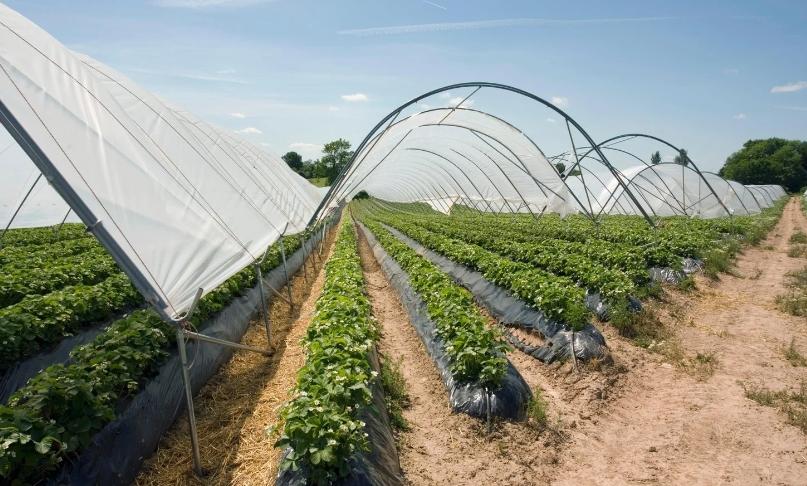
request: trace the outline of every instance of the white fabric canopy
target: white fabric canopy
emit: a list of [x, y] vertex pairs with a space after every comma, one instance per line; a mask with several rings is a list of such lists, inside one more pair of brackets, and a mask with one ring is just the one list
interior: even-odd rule
[[362, 189], [381, 199], [397, 202], [423, 201], [439, 211], [448, 212], [453, 204], [467, 205], [482, 211], [533, 212], [538, 213], [545, 211], [565, 214], [573, 211], [576, 205], [557, 171], [535, 144], [518, 129], [493, 115], [464, 107], [444, 107], [425, 110], [398, 121], [376, 135], [356, 157], [356, 161], [347, 180], [339, 190], [338, 198], [349, 198]]
[[208, 292], [259, 257], [282, 234], [303, 230], [322, 196], [320, 192], [276, 158], [222, 130], [210, 126], [170, 106], [111, 69], [87, 57], [73, 53], [41, 29], [8, 7], [0, 5], [0, 113], [4, 125], [58, 192], [104, 244], [144, 295], [167, 318], [177, 317], [189, 308], [198, 289]]

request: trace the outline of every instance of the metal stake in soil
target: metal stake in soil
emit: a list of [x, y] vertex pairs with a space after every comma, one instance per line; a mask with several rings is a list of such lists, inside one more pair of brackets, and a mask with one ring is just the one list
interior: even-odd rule
[[287, 267], [285, 248], [284, 244], [282, 239], [280, 239], [280, 244], [281, 254], [284, 271], [289, 302], [292, 307], [294, 306], [292, 295], [292, 291], [291, 287], [292, 283], [289, 278]]
[[261, 311], [263, 318], [267, 339], [267, 349], [271, 349], [271, 333], [269, 316], [265, 298], [265, 292], [263, 283], [262, 272], [259, 264], [255, 264], [256, 275], [258, 282], [260, 298]]

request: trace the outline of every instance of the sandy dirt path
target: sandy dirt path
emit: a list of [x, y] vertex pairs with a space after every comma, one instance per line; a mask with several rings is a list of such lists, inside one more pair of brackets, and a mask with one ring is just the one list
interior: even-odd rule
[[[239, 350], [200, 391], [194, 400], [203, 466], [207, 474], [202, 480], [191, 474], [190, 441], [186, 416], [182, 416], [162, 439], [158, 449], [146, 462], [135, 483], [139, 485], [227, 485], [234, 484], [247, 486], [272, 484], [277, 472], [280, 450], [273, 447], [275, 439], [266, 435], [266, 427], [278, 422], [278, 413], [296, 382], [296, 374], [306, 360], [300, 342], [308, 326], [324, 282], [324, 267], [312, 254], [307, 261], [308, 279], [304, 278], [302, 270], [292, 278], [293, 299], [296, 305], [293, 309], [280, 299], [275, 299], [270, 306], [270, 311], [275, 351], [271, 357]], [[266, 337], [262, 320], [256, 320], [250, 327], [242, 340], [246, 345], [266, 347]], [[327, 261], [338, 228], [331, 231], [323, 247], [321, 262]], [[312, 267], [316, 263], [316, 274], [312, 284]], [[279, 290], [285, 295], [285, 288]]]
[[[735, 275], [722, 275], [717, 283], [698, 277], [698, 291], [688, 294], [672, 293], [670, 305], [677, 310], [675, 319], [665, 319], [675, 332], [687, 354], [712, 353], [718, 359], [714, 376], [700, 381], [650, 353], [632, 359], [632, 370], [605, 412], [592, 419], [579, 421], [581, 425], [572, 436], [572, 444], [556, 474], [556, 484], [766, 484], [807, 485], [807, 436], [795, 427], [786, 424], [784, 417], [774, 408], [761, 406], [745, 397], [743, 384], [759, 384], [774, 390], [794, 388], [807, 377], [805, 367], [793, 367], [784, 358], [782, 349], [793, 341], [803, 353], [807, 348], [807, 324], [804, 319], [783, 314], [775, 307], [774, 298], [785, 291], [783, 283], [787, 272], [805, 267], [807, 260], [787, 257], [789, 235], [798, 230], [807, 231], [807, 222], [797, 197], [788, 203], [779, 224], [758, 247], [748, 248], [737, 258]], [[614, 337], [609, 338], [618, 363], [630, 346]]]
[[[417, 485], [450, 484], [454, 486], [484, 484], [547, 484], [551, 478], [550, 473], [558, 461], [564, 435], [550, 430], [540, 431], [524, 423], [498, 423], [489, 436], [483, 423], [464, 414], [453, 414], [448, 403], [448, 394], [433, 363], [400, 302], [397, 293], [389, 284], [360, 231], [360, 254], [374, 315], [382, 328], [381, 351], [389, 359], [399, 361], [412, 404], [403, 414], [411, 429], [396, 436], [403, 471], [408, 482]], [[597, 394], [610, 378], [602, 374], [573, 374], [568, 366], [547, 366], [515, 350], [510, 357], [531, 387], [543, 387], [550, 399], [563, 402], [565, 408], [579, 404], [589, 411], [589, 395]], [[552, 404], [553, 420], [558, 409]]]

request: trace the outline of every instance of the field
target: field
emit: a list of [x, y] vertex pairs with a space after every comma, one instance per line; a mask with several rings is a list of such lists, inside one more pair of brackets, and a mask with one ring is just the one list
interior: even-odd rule
[[[671, 478], [700, 477], [723, 483], [756, 475], [763, 482], [794, 484], [806, 474], [805, 341], [803, 317], [789, 316], [777, 308], [805, 260], [796, 250], [807, 224], [799, 199], [786, 199], [758, 215], [716, 219], [656, 218], [654, 229], [638, 216], [607, 216], [597, 223], [580, 216], [491, 214], [458, 207], [448, 217], [423, 205], [364, 200], [349, 204], [340, 221], [287, 284], [295, 305], [271, 298], [272, 357], [238, 352], [197, 392], [196, 407], [207, 484], [265, 484], [269, 477], [283, 485], [301, 477], [319, 485], [362, 472], [419, 484], [529, 484], [551, 482], [670, 482]], [[66, 225], [57, 233], [52, 227], [10, 231], [0, 252], [0, 326], [4, 403], [0, 408], [0, 477], [23, 484], [55, 477], [86, 457], [100, 433], [127, 414], [127, 409], [176, 356], [174, 330], [153, 313], [100, 245], [78, 225]], [[193, 484], [186, 422], [181, 420], [158, 432], [159, 443], [134, 480], [138, 484]], [[204, 298], [192, 321], [201, 330], [256, 285], [254, 269], [246, 268]], [[541, 332], [489, 303], [503, 295], [541, 317]], [[241, 342], [260, 347], [269, 345], [260, 318], [255, 318]], [[266, 274], [282, 266], [279, 245], [274, 245], [261, 267]], [[282, 240], [291, 255], [314, 231]], [[556, 342], [569, 349], [540, 354]]]

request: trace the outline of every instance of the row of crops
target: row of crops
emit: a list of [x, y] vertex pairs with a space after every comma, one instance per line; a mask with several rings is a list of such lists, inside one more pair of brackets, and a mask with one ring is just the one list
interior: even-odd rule
[[[117, 416], [171, 355], [175, 341], [174, 330], [143, 304], [142, 298], [96, 240], [79, 225], [66, 225], [57, 233], [51, 228], [15, 229], [6, 235], [0, 254], [2, 269], [0, 288], [3, 306], [0, 310], [0, 371], [4, 377], [15, 372], [15, 366], [28, 360], [47, 359], [49, 350], [68, 337], [100, 327], [101, 331], [86, 343], [73, 349], [66, 358], [56, 358], [11, 395], [0, 409], [0, 482], [32, 483], [46, 477], [86, 448], [97, 433]], [[210, 318], [257, 283], [254, 269], [248, 266], [202, 299], [192, 319], [194, 325], [202, 329]], [[260, 267], [265, 273], [281, 264], [281, 248], [277, 243], [268, 252]], [[283, 238], [286, 251], [292, 252], [299, 248], [307, 233]]]
[[[644, 222], [632, 217], [608, 218], [597, 226], [581, 218], [531, 220], [522, 216], [493, 217], [468, 211], [450, 216], [418, 211], [409, 205], [394, 208], [371, 201], [355, 201], [352, 212], [383, 251], [381, 258], [391, 258], [405, 273], [409, 285], [421, 302], [448, 364], [449, 383], [477, 385], [496, 391], [508, 368], [508, 346], [499, 327], [490, 326], [472, 293], [400, 238], [397, 232], [452, 260], [482, 273], [485, 278], [574, 329], [581, 329], [592, 318], [583, 301], [587, 292], [596, 291], [612, 304], [625, 304], [630, 296], [645, 295], [652, 283], [649, 269], [653, 267], [681, 268], [683, 258], [710, 259], [718, 253], [731, 255], [738, 250], [740, 241], [756, 242], [774, 225], [782, 205], [756, 217], [710, 220], [660, 219], [657, 229], [649, 229]], [[356, 230], [348, 221], [343, 226], [327, 271], [325, 288], [317, 303], [317, 312], [304, 341], [307, 358], [291, 401], [283, 411], [284, 429], [278, 444], [286, 449], [280, 478], [290, 471], [307, 474], [308, 480], [320, 485], [355, 472], [355, 456], [373, 450], [362, 414], [372, 404], [372, 389], [376, 373], [367, 357], [374, 352], [379, 333], [373, 324], [356, 247]], [[429, 336], [420, 335], [439, 369], [438, 360], [430, 350]]]
[[585, 294], [596, 292], [615, 309], [626, 307], [630, 297], [642, 298], [654, 292], [658, 284], [651, 279], [651, 268], [680, 269], [684, 258], [702, 260], [706, 268], [721, 271], [743, 242], [756, 243], [774, 226], [784, 205], [784, 201], [758, 215], [716, 219], [660, 218], [653, 229], [642, 218], [631, 216], [609, 216], [596, 223], [580, 215], [563, 218], [547, 214], [536, 221], [531, 215], [495, 215], [464, 209], [456, 210], [449, 216], [425, 209], [423, 205], [363, 201], [354, 203], [363, 219], [376, 222], [397, 230], [433, 251], [480, 272], [483, 276], [549, 316], [578, 330], [592, 317], [584, 304]]
[[[412, 289], [421, 298], [453, 383], [472, 383], [493, 391], [501, 385], [508, 368], [508, 347], [500, 329], [488, 325], [471, 292], [395, 235], [401, 234], [463, 266], [480, 272], [485, 278], [556, 321], [578, 331], [591, 321], [592, 313], [585, 303], [586, 294], [597, 293], [614, 308], [627, 305], [630, 299], [651, 294], [656, 285], [650, 277], [650, 268], [680, 268], [684, 258], [721, 262], [735, 253], [743, 242], [757, 242], [775, 223], [783, 204], [755, 216], [712, 219], [664, 218], [651, 229], [640, 217], [612, 216], [595, 223], [581, 217], [543, 216], [537, 221], [528, 215], [492, 215], [459, 208], [450, 217], [426, 210], [420, 205], [389, 204], [371, 200], [353, 202], [353, 212], [407, 276]], [[68, 358], [49, 364], [0, 406], [0, 476], [6, 482], [32, 483], [45, 478], [88, 446], [96, 433], [113, 420], [170, 356], [174, 342], [173, 330], [153, 313], [96, 241], [79, 225], [65, 225], [58, 234], [49, 228], [10, 231], [0, 252], [0, 267], [3, 271], [0, 289], [0, 371], [11, 374], [18, 363], [44, 355], [65, 338], [100, 326], [100, 331], [86, 343], [73, 349]], [[300, 373], [294, 397], [283, 410], [283, 430], [278, 445], [287, 448], [284, 463], [287, 470], [305, 469], [311, 481], [325, 482], [348, 473], [346, 466], [351, 455], [371, 448], [362, 415], [372, 408], [372, 391], [377, 373], [370, 358], [379, 334], [371, 317], [357, 252], [356, 232], [352, 224], [344, 224], [326, 271], [325, 287], [317, 303], [317, 313], [305, 337], [307, 361]], [[254, 270], [248, 267], [204, 297], [192, 321], [200, 327], [239, 295], [256, 285]], [[280, 246], [274, 246], [261, 265], [265, 272], [281, 264]], [[304, 234], [283, 238], [287, 252], [300, 247]]]

